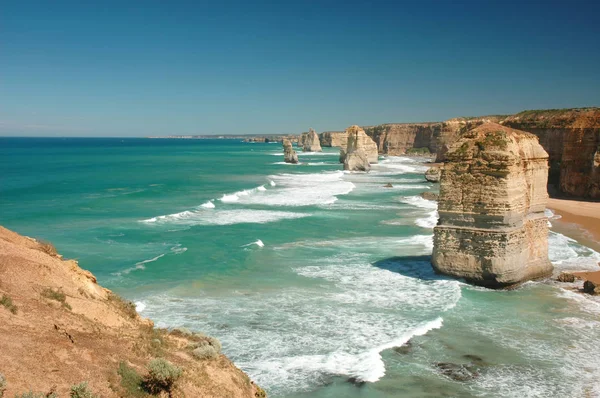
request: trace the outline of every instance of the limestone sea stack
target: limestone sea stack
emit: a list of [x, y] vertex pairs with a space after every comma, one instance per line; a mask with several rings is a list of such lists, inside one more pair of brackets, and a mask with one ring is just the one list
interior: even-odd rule
[[365, 154], [367, 161], [371, 164], [378, 163], [378, 152], [377, 145], [365, 132], [362, 128], [356, 125], [353, 125], [346, 129], [345, 133], [347, 137], [345, 145], [340, 147], [340, 163], [345, 163], [347, 155], [354, 152], [361, 151]]
[[471, 283], [491, 288], [504, 288], [513, 286], [528, 280], [549, 276], [553, 270], [548, 258], [548, 227], [544, 211], [547, 201], [548, 155], [539, 143], [535, 135], [492, 123], [486, 123], [462, 134], [462, 138], [450, 146], [446, 155], [447, 161], [442, 170], [438, 205], [439, 221], [434, 230], [434, 245], [432, 263], [437, 272], [464, 279]]
[[321, 147], [319, 138], [316, 132], [311, 127], [303, 143], [303, 151], [306, 152], [322, 152], [322, 148]]
[[294, 150], [290, 141], [286, 139], [283, 140], [284, 157], [284, 161], [287, 163], [297, 164], [298, 162], [298, 156], [297, 154]]
[[342, 147], [340, 151], [340, 160], [344, 165], [344, 170], [355, 171], [366, 171], [370, 170], [370, 163], [378, 163], [378, 157], [377, 146], [373, 140], [368, 136], [366, 134], [364, 130], [358, 126], [354, 125], [346, 129], [347, 137], [347, 143], [345, 148]]

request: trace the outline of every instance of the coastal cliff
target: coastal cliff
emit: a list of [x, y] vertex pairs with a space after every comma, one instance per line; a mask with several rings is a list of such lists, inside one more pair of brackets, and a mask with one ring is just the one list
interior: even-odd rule
[[434, 230], [434, 247], [432, 261], [435, 271], [464, 279], [472, 283], [492, 288], [510, 287], [528, 280], [551, 275], [552, 267], [548, 259], [548, 228], [544, 211], [548, 197], [546, 187], [548, 169], [547, 162], [548, 156], [534, 135], [492, 123], [485, 123], [461, 135], [460, 139], [450, 146], [446, 155], [447, 161], [442, 170], [438, 205], [439, 221]]
[[320, 143], [322, 147], [345, 147], [347, 143], [347, 131], [327, 131], [329, 132], [324, 132], [320, 134]]
[[379, 153], [394, 156], [406, 154], [409, 149], [416, 148], [426, 148], [434, 154], [437, 148], [434, 138], [441, 128], [442, 123], [422, 123], [414, 124], [402, 123], [400, 124], [386, 124], [364, 127], [366, 133], [374, 140], [378, 147]]
[[[264, 397], [265, 393], [228, 359], [220, 353], [220, 344], [216, 339], [184, 330], [167, 331], [154, 328], [152, 321], [139, 317], [134, 305], [99, 285], [91, 273], [80, 268], [75, 260], [64, 260], [50, 244], [42, 243], [0, 227], [0, 380], [4, 379], [5, 395], [11, 397], [31, 390], [47, 396], [53, 392], [62, 397], [69, 396], [71, 387], [85, 381], [88, 387], [82, 387], [103, 397], [187, 396], [192, 397]], [[171, 383], [158, 379], [168, 372]]]
[[501, 123], [509, 127], [529, 132], [539, 137], [540, 143], [549, 154], [550, 168], [550, 182], [556, 185], [561, 192], [570, 196], [595, 199], [600, 199], [600, 108], [582, 108], [576, 109], [525, 111], [508, 117]]

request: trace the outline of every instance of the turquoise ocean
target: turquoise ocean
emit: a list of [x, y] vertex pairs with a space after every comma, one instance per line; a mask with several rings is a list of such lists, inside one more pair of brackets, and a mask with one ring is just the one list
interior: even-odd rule
[[[25, 235], [51, 241], [65, 257], [74, 259], [97, 276], [99, 283], [136, 303], [138, 311], [161, 327], [185, 327], [219, 337], [225, 354], [273, 397], [567, 397], [600, 396], [600, 302], [547, 282], [530, 282], [513, 291], [492, 291], [435, 275], [431, 269], [432, 229], [437, 220], [436, 203], [420, 198], [419, 193], [438, 189], [423, 179], [424, 159], [404, 157], [383, 157], [369, 174], [342, 172], [336, 148], [325, 148], [323, 153], [300, 153], [300, 165], [285, 165], [280, 144], [252, 144], [231, 140], [0, 138], [0, 224]], [[558, 269], [595, 269], [599, 254], [560, 234], [550, 232], [550, 258]], [[438, 364], [452, 368], [468, 376], [461, 382], [445, 375]]]

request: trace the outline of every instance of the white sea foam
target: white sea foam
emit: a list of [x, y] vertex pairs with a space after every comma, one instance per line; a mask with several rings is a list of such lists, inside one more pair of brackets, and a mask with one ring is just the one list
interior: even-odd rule
[[353, 190], [355, 186], [353, 183], [343, 180], [343, 172], [341, 171], [309, 174], [287, 174], [273, 175], [268, 177], [277, 184], [277, 189], [273, 189], [244, 197], [238, 197], [238, 203], [247, 205], [294, 206], [325, 205], [333, 203], [338, 199], [337, 196], [347, 194]]
[[164, 253], [150, 259], [144, 260], [137, 263], [132, 267], [125, 269], [125, 270], [113, 273], [113, 275], [117, 275], [118, 276], [122, 275], [126, 275], [134, 271], [141, 270], [145, 270], [146, 268], [145, 264], [149, 263], [154, 262], [165, 256], [166, 253]]
[[600, 262], [600, 253], [597, 252], [580, 244], [575, 240], [558, 233], [550, 231], [548, 238], [548, 252], [550, 261], [559, 269], [564, 270], [568, 269], [579, 270], [598, 270], [597, 264]]
[[266, 191], [266, 188], [264, 186], [260, 186], [256, 188], [258, 191]]
[[270, 186], [274, 187], [275, 186], [277, 185], [274, 181], [270, 180], [269, 182]]
[[203, 208], [212, 209], [216, 208], [212, 200], [207, 202], [206, 202], [200, 206]]
[[133, 304], [135, 304], [136, 310], [139, 314], [140, 313], [146, 308], [146, 305], [141, 301], [137, 301]]
[[160, 225], [164, 224], [185, 226], [202, 225], [226, 225], [248, 223], [266, 223], [273, 222], [285, 219], [292, 219], [310, 216], [310, 214], [293, 212], [244, 209], [237, 209], [233, 210], [204, 210], [190, 211], [155, 217], [141, 222], [152, 225]]
[[[423, 252], [431, 237], [416, 237], [367, 239], [364, 246], [351, 239], [316, 246], [307, 241], [306, 246], [290, 243], [282, 246], [277, 251], [280, 264], [307, 280], [303, 283], [265, 289], [252, 286], [234, 292], [205, 289], [194, 297], [175, 297], [151, 295], [143, 300], [148, 304], [145, 314], [157, 320], [160, 327], [180, 325], [219, 335], [224, 345], [224, 352], [255, 380], [276, 395], [313, 388], [316, 380], [326, 381], [333, 376], [353, 377], [370, 383], [378, 380], [387, 372], [380, 352], [406, 343], [410, 339], [442, 326], [442, 314], [455, 306], [461, 296], [460, 283], [453, 280], [435, 278], [427, 259], [393, 259], [377, 266], [369, 263], [367, 250], [390, 246], [389, 250], [404, 253]], [[197, 317], [197, 308], [207, 309]], [[261, 283], [259, 278], [249, 283]], [[308, 249], [314, 252], [304, 256]]]
[[249, 243], [249, 244], [242, 245], [241, 247], [246, 247], [250, 246], [255, 245], [262, 248], [263, 247], [265, 246], [262, 240], [258, 239], [257, 241]]

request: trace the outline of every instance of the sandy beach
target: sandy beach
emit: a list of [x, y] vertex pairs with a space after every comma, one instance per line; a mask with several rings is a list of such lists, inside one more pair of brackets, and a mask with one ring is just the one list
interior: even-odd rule
[[[575, 239], [579, 242], [595, 250], [600, 252], [600, 202], [586, 202], [574, 200], [558, 199], [550, 198], [547, 207], [552, 210], [556, 215], [560, 215], [561, 219], [552, 220], [553, 230]], [[578, 277], [595, 282], [600, 284], [600, 267], [598, 272], [586, 272], [576, 273]]]

